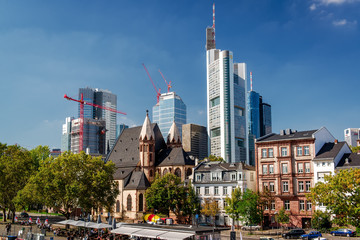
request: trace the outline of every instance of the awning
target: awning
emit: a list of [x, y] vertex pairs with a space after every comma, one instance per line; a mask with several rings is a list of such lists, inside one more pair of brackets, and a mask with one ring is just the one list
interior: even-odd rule
[[159, 235], [166, 233], [167, 231], [158, 230], [144, 229], [140, 229], [140, 231], [135, 232], [131, 234], [132, 236], [143, 237], [153, 238], [157, 239]]
[[158, 238], [162, 239], [173, 240], [182, 240], [189, 237], [196, 235], [192, 233], [175, 232], [171, 231], [170, 231], [168, 232], [167, 232], [158, 236]]
[[135, 232], [143, 230], [139, 228], [126, 227], [122, 226], [116, 229], [111, 231], [111, 233], [126, 235], [130, 235]]

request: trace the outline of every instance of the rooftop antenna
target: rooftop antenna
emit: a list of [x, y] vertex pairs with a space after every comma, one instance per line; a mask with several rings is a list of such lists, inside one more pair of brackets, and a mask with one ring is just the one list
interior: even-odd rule
[[213, 36], [214, 34], [213, 40], [215, 44], [215, 3], [213, 3], [213, 24], [212, 29], [213, 27]]
[[252, 72], [250, 72], [250, 81], [251, 91], [253, 91], [253, 85], [252, 76]]

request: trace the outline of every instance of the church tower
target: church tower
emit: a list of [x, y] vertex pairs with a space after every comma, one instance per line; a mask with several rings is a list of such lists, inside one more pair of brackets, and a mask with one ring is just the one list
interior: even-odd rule
[[181, 139], [178, 128], [175, 123], [174, 121], [169, 131], [169, 132], [167, 140], [167, 144], [168, 148], [177, 147], [182, 147]]
[[149, 119], [148, 112], [148, 110], [146, 116], [146, 117], [141, 130], [139, 138], [139, 144], [140, 162], [140, 166], [143, 171], [150, 182], [154, 179], [155, 171], [155, 135]]

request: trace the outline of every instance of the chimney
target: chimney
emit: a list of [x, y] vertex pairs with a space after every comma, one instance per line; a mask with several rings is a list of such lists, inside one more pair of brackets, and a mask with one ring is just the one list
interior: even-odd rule
[[286, 129], [286, 135], [290, 135], [292, 132], [290, 128]]
[[334, 143], [337, 144], [338, 144], [338, 139], [335, 139]]
[[346, 157], [344, 165], [348, 166], [349, 164], [349, 159], [347, 158]]
[[285, 135], [285, 130], [280, 130], [280, 135]]

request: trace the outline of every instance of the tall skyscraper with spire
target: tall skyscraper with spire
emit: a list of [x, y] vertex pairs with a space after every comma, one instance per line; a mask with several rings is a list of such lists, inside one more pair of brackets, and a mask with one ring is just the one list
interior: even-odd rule
[[243, 162], [248, 163], [247, 144], [246, 103], [246, 63], [234, 63], [233, 59], [233, 55], [232, 51], [216, 49], [215, 38], [215, 8], [213, 5], [213, 26], [206, 29], [206, 48], [207, 84], [207, 118], [208, 134], [210, 138], [210, 154], [224, 158], [228, 162]]

